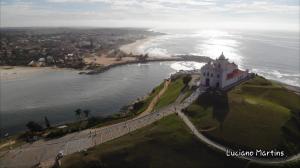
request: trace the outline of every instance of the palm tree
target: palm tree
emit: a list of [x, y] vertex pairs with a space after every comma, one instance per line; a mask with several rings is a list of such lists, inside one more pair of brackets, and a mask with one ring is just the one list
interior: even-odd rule
[[80, 119], [81, 118], [81, 114], [82, 110], [79, 108], [75, 110], [75, 115]]
[[87, 109], [82, 112], [84, 113], [86, 118], [88, 118], [89, 114], [90, 114], [90, 110]]
[[49, 128], [51, 127], [50, 123], [46, 115], [44, 118], [46, 127]]

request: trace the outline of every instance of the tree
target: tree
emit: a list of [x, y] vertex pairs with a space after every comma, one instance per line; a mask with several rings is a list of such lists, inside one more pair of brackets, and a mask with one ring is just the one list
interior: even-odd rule
[[183, 82], [185, 85], [189, 85], [188, 84], [192, 78], [190, 75], [187, 75], [183, 77]]
[[26, 125], [26, 126], [30, 131], [35, 132], [42, 131], [43, 127], [42, 129], [42, 126], [37, 123], [33, 121], [29, 121]]
[[45, 118], [44, 117], [46, 127], [49, 128], [51, 127], [50, 123], [46, 115]]
[[141, 101], [135, 102], [133, 105], [133, 110], [137, 111], [138, 110], [144, 106], [145, 102], [143, 100]]
[[87, 109], [83, 111], [84, 114], [87, 119], [90, 113], [90, 110]]
[[76, 111], [75, 109], [75, 115], [79, 118], [81, 118], [81, 113], [82, 111], [79, 107]]
[[149, 56], [147, 52], [144, 56], [144, 58], [145, 60], [149, 58]]

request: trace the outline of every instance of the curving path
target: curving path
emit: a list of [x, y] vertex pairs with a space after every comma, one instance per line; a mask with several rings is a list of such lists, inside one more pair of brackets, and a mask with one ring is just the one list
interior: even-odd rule
[[[181, 103], [178, 108], [178, 104], [176, 107], [176, 109], [180, 109], [175, 111], [178, 115], [185, 123], [196, 137], [206, 144], [210, 147], [222, 152], [225, 153], [228, 151], [233, 151], [233, 150], [229, 148], [215, 142], [209, 139], [197, 130], [195, 126], [194, 125], [185, 114], [181, 112], [181, 110], [180, 105], [181, 106], [183, 105]], [[298, 154], [287, 158], [279, 159], [267, 159], [255, 157], [241, 157], [243, 156], [237, 157], [240, 159], [247, 160], [251, 162], [255, 162], [258, 163], [271, 165], [274, 164], [282, 164], [296, 161], [300, 160], [300, 153]], [[205, 91], [204, 87], [202, 90], [199, 89], [195, 92], [184, 102], [183, 103], [184, 107], [186, 107], [187, 104], [191, 104], [197, 97]]]
[[[148, 113], [133, 119], [116, 124], [95, 129], [89, 129], [67, 135], [57, 139], [47, 141], [41, 140], [31, 144], [24, 145], [16, 149], [0, 153], [0, 168], [14, 168], [31, 167], [40, 164], [41, 167], [51, 167], [54, 163], [57, 155], [59, 151], [63, 151], [64, 155], [66, 155], [85, 150], [92, 147], [114, 139], [129, 133], [143, 127], [151, 124], [170, 114], [177, 112], [179, 116], [191, 130], [195, 135], [199, 139], [210, 147], [222, 152], [225, 152], [230, 149], [217, 143], [212, 141], [199, 132], [185, 114], [181, 112], [181, 110], [191, 104], [201, 94], [206, 90], [199, 88], [193, 94], [182, 102], [184, 103], [175, 103], [152, 113]], [[250, 161], [267, 164], [274, 164], [292, 162], [300, 159], [300, 154], [281, 160], [270, 160], [257, 158], [241, 157], [239, 158]]]
[[155, 96], [149, 104], [146, 110], [139, 115], [138, 114], [137, 118], [142, 117], [151, 113], [153, 110], [155, 106], [158, 102], [160, 98], [165, 92], [168, 88], [168, 87], [171, 82], [171, 81], [172, 80], [168, 79], [164, 82], [164, 86], [163, 89], [161, 89], [159, 93]]
[[42, 165], [42, 167], [50, 167], [55, 163], [55, 158], [60, 151], [63, 151], [64, 155], [66, 155], [85, 150], [94, 146], [114, 139], [129, 133], [145, 126], [149, 125], [167, 115], [171, 114], [175, 112], [172, 106], [168, 106], [163, 108], [156, 112], [150, 113], [153, 109], [159, 98], [166, 90], [170, 82], [168, 79], [165, 83], [164, 87], [151, 103], [149, 108], [145, 112], [133, 119], [128, 120], [123, 122], [99, 128], [93, 129], [89, 129], [74, 133], [69, 134], [60, 138], [47, 141], [43, 140], [40, 140], [31, 144], [26, 144], [16, 149], [0, 153], [0, 167], [14, 167], [18, 168], [27, 167], [31, 167], [37, 165]]

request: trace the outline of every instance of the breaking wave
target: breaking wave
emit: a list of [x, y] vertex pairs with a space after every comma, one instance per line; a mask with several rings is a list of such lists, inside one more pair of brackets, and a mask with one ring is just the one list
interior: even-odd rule
[[171, 64], [171, 68], [177, 71], [184, 70], [192, 70], [201, 69], [201, 68], [205, 63], [192, 62], [188, 61], [189, 62], [178, 62]]
[[[222, 51], [230, 62], [234, 62], [239, 65], [242, 69], [248, 69], [269, 79], [275, 80], [292, 85], [300, 86], [299, 61], [299, 39], [292, 36], [286, 36], [284, 32], [281, 34], [276, 32], [275, 37], [271, 32], [262, 34], [264, 35], [257, 34], [253, 34], [246, 32], [236, 32], [212, 30], [206, 31], [205, 30], [192, 32], [190, 31], [182, 31], [180, 30], [176, 31], [170, 30], [164, 35], [158, 36], [150, 40], [139, 47], [139, 52], [144, 54], [148, 53], [152, 57], [158, 56], [159, 57], [170, 57], [176, 55], [192, 55], [207, 56], [213, 59], [218, 58]], [[174, 64], [171, 68], [183, 66], [179, 63]], [[160, 30], [156, 30], [157, 33]]]
[[291, 85], [295, 86], [299, 86], [300, 88], [300, 73], [286, 73], [280, 72], [277, 70], [259, 69], [252, 69], [251, 71], [255, 73], [259, 74], [269, 79], [274, 80], [285, 83]]

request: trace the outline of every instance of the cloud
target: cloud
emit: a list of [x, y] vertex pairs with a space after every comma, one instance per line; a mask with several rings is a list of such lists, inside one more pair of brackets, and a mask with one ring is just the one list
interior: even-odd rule
[[278, 14], [283, 13], [288, 13], [297, 14], [299, 11], [299, 6], [286, 5], [273, 3], [272, 2], [262, 1], [253, 1], [255, 2], [241, 3], [233, 3], [224, 5], [224, 8], [228, 10], [226, 11], [233, 11], [237, 13], [250, 13], [254, 14], [261, 13], [274, 13], [274, 12]]
[[15, 1], [1, 2], [1, 26], [50, 26], [79, 26], [83, 25], [90, 26], [121, 26], [125, 27], [129, 26], [150, 27], [190, 27], [219, 26], [230, 27], [227, 25], [239, 27], [242, 24], [248, 27], [265, 27], [266, 23], [273, 26], [279, 25], [282, 27], [286, 26], [295, 29], [299, 29], [299, 4], [290, 4], [274, 1], [264, 0], [266, 1], [243, 1], [231, 0], [226, 2], [218, 0], [123, 0], [53, 0], [35, 1], [25, 1], [19, 0]]

